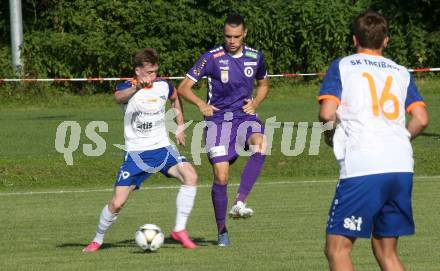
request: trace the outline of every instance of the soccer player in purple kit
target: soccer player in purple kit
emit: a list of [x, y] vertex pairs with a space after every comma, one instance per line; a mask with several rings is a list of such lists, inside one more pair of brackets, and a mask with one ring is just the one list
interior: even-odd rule
[[[251, 155], [243, 170], [240, 185], [233, 205], [229, 213], [232, 218], [246, 218], [252, 216], [253, 210], [246, 206], [246, 199], [256, 181], [264, 164], [266, 143], [263, 125], [256, 115], [256, 109], [266, 97], [268, 90], [267, 72], [262, 53], [243, 44], [247, 32], [245, 22], [242, 16], [234, 14], [227, 17], [224, 24], [224, 44], [204, 53], [190, 70], [178, 88], [178, 94], [197, 106], [205, 118], [207, 126], [205, 133], [205, 140], [210, 162], [212, 164], [214, 177], [212, 189], [212, 198], [218, 232], [218, 246], [229, 246], [230, 242], [226, 225], [226, 217], [228, 205], [227, 187], [229, 179], [229, 167], [238, 158], [240, 150], [249, 148]], [[193, 85], [204, 76], [208, 78], [209, 92], [207, 102], [196, 96], [192, 90]], [[252, 97], [254, 80], [257, 80], [256, 98]]]

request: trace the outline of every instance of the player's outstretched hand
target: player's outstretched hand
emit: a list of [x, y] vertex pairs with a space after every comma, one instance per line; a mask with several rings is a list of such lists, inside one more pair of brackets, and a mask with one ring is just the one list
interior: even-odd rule
[[244, 99], [245, 103], [246, 103], [242, 108], [244, 112], [250, 115], [254, 115], [256, 111], [256, 107], [257, 107], [254, 100], [250, 99]]
[[212, 116], [213, 116], [214, 112], [219, 111], [219, 109], [212, 105], [210, 105], [205, 103], [201, 105], [200, 104], [199, 109], [203, 115], [207, 117]]

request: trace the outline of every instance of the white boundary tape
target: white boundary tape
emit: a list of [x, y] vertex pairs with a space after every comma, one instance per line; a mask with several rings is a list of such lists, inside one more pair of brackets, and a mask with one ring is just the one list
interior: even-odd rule
[[[5, 79], [0, 78], [0, 83], [3, 82], [63, 82], [67, 81], [80, 82], [107, 81], [121, 81], [133, 79], [128, 77], [108, 77], [103, 78], [95, 77], [91, 77], [89, 78], [21, 78], [23, 79], [17, 78], [3, 78]], [[326, 73], [285, 73], [283, 74], [276, 74], [268, 75], [268, 77], [295, 77], [316, 76], [322, 76]], [[435, 72], [440, 71], [440, 68], [415, 68], [411, 69], [407, 70], [414, 73], [419, 72]], [[180, 76], [171, 76], [169, 77], [160, 77], [161, 79], [174, 80], [181, 80], [186, 77]]]
[[[109, 188], [105, 189], [101, 189], [79, 190], [68, 190], [50, 191], [20, 192], [0, 193], [0, 197], [3, 196], [19, 196], [36, 195], [59, 194], [82, 193], [107, 192], [112, 192], [114, 188]], [[338, 180], [310, 180], [308, 181], [285, 181], [261, 183], [255, 184], [258, 186], [286, 185], [291, 184], [295, 185], [296, 184], [302, 184], [325, 183], [336, 183]], [[141, 187], [140, 189], [141, 191], [146, 190], [156, 190], [177, 189], [181, 186], [159, 186], [157, 187]], [[425, 180], [434, 179], [440, 179], [440, 175], [433, 176], [415, 176], [414, 179], [425, 179], [421, 182], [431, 182]], [[210, 188], [213, 184], [206, 184], [204, 185], [198, 185], [198, 188]], [[240, 184], [229, 184], [229, 186], [237, 187]]]

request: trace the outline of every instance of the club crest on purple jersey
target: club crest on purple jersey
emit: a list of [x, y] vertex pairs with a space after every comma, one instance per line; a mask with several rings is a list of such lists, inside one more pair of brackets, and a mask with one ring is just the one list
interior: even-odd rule
[[229, 79], [228, 70], [221, 70], [221, 82], [224, 83], [228, 83]]
[[245, 67], [244, 72], [247, 77], [252, 77], [254, 72], [253, 68], [248, 66], [249, 67]]

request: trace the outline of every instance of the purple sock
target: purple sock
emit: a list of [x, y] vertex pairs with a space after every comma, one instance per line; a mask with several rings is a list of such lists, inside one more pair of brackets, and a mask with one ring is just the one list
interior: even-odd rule
[[240, 184], [236, 198], [234, 202], [240, 201], [245, 202], [248, 195], [252, 189], [260, 173], [264, 163], [265, 156], [258, 152], [252, 155], [246, 164], [243, 171]]
[[228, 203], [227, 186], [228, 185], [222, 185], [214, 183], [212, 187], [211, 195], [215, 214], [218, 231], [220, 233], [224, 232], [225, 226], [226, 216]]

